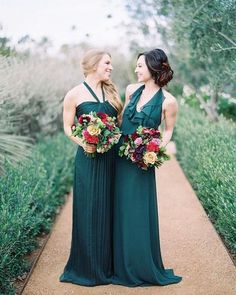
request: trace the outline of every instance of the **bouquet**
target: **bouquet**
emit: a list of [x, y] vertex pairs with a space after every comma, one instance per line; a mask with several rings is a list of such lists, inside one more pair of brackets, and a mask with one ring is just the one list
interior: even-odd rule
[[[72, 130], [72, 136], [77, 136], [81, 139], [83, 143], [92, 144], [96, 145], [96, 153], [104, 153], [111, 149], [114, 144], [117, 144], [121, 135], [120, 129], [116, 126], [116, 118], [108, 116], [106, 113], [101, 112], [95, 113], [97, 112], [91, 112], [88, 114], [82, 114], [78, 119], [78, 123]], [[95, 153], [92, 154], [84, 152], [88, 155], [94, 157]]]
[[123, 156], [135, 163], [142, 169], [146, 170], [150, 167], [157, 167], [157, 168], [163, 164], [165, 160], [169, 160], [170, 158], [166, 153], [165, 147], [160, 147], [162, 137], [160, 132], [158, 129], [150, 128], [139, 126], [135, 132], [129, 135], [125, 135], [123, 144], [119, 147], [119, 156], [123, 157]]

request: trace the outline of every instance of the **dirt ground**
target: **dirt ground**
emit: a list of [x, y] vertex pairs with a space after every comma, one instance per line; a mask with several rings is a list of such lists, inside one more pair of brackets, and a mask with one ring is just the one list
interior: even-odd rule
[[59, 277], [62, 272], [68, 258], [71, 238], [71, 216], [72, 198], [70, 197], [61, 212], [52, 230], [52, 233], [41, 255], [23, 292], [23, 295], [68, 295], [72, 294], [83, 295], [152, 295], [156, 294], [161, 295], [236, 295], [236, 270], [222, 242], [217, 234], [175, 158], [173, 158], [160, 168], [157, 173], [158, 193], [158, 200], [162, 257], [166, 268], [173, 268], [176, 274], [183, 276], [182, 282], [178, 284], [162, 287], [158, 286], [148, 287], [138, 287], [132, 288], [120, 286], [112, 285], [93, 287], [85, 287], [68, 283], [59, 283]]

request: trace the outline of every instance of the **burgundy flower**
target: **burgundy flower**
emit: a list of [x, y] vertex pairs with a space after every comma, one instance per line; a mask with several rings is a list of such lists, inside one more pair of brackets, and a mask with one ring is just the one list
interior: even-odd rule
[[131, 135], [132, 140], [134, 140], [140, 136], [135, 132], [132, 134]]
[[159, 132], [157, 129], [151, 129], [150, 131], [150, 135], [153, 136], [157, 135]]
[[141, 161], [143, 156], [142, 153], [139, 153], [135, 151], [133, 154], [133, 156], [136, 162]]
[[156, 129], [154, 129], [155, 133], [152, 135], [157, 135], [155, 136], [159, 138], [161, 133], [160, 134], [160, 130]]
[[113, 128], [113, 126], [105, 122], [102, 122], [107, 124], [105, 124], [107, 128], [111, 131]]
[[89, 123], [91, 120], [92, 119], [88, 116], [81, 115], [78, 119], [78, 122], [81, 124]]
[[141, 145], [137, 147], [136, 150], [138, 153], [143, 153], [145, 150], [145, 146], [143, 145]]
[[124, 141], [127, 142], [129, 140], [129, 136], [127, 135], [124, 136]]
[[142, 162], [143, 154], [145, 150], [145, 146], [143, 145], [141, 145], [137, 147], [133, 153], [133, 157], [135, 161], [136, 162]]

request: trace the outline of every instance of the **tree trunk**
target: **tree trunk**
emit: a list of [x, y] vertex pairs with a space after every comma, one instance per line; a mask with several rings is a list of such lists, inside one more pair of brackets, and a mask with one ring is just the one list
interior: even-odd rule
[[210, 101], [209, 102], [209, 107], [211, 112], [212, 118], [214, 121], [218, 121], [218, 118], [217, 105], [219, 97], [218, 93], [218, 89], [216, 86], [213, 90]]
[[210, 100], [205, 102], [203, 98], [202, 99], [202, 94], [196, 92], [196, 97], [200, 103], [201, 106], [210, 120], [213, 121], [218, 121], [217, 105], [218, 99], [218, 90], [215, 88], [211, 96]]

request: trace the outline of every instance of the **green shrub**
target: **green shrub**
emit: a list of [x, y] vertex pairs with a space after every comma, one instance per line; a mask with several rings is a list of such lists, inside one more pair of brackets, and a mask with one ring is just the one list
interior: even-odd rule
[[32, 153], [31, 159], [23, 162], [14, 168], [7, 163], [5, 169], [5, 176], [0, 179], [0, 283], [0, 293], [9, 294], [12, 292], [12, 279], [16, 277], [29, 269], [30, 267], [24, 257], [28, 253], [34, 249], [37, 245], [36, 240], [36, 236], [43, 232], [48, 232], [52, 224], [57, 209], [64, 201], [64, 196], [70, 189], [72, 181], [74, 150], [74, 145], [62, 134], [52, 137], [37, 144]]
[[178, 97], [183, 95], [183, 86], [180, 81], [174, 81], [176, 80], [172, 81], [171, 81], [170, 85], [168, 85], [167, 89], [169, 89], [167, 90], [175, 96]]
[[219, 122], [215, 123], [210, 122], [199, 110], [185, 106], [181, 106], [176, 129], [174, 137], [177, 145], [177, 157], [183, 169], [190, 181], [207, 213], [213, 222], [216, 229], [222, 236], [232, 251], [236, 251], [236, 166], [236, 155], [235, 151], [236, 141], [236, 124], [220, 116]]
[[236, 103], [230, 100], [231, 99], [226, 99], [222, 97], [220, 97], [218, 103], [217, 107], [219, 114], [223, 114], [226, 118], [231, 119], [235, 121], [236, 121]]

